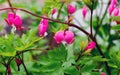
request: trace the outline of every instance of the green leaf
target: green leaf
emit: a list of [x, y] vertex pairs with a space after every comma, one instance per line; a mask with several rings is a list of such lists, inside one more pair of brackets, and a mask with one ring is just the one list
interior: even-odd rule
[[87, 61], [87, 63], [84, 63], [86, 64], [82, 67], [81, 72], [90, 72], [94, 69], [95, 69], [96, 66], [95, 63], [93, 63], [92, 59], [91, 61]]
[[0, 37], [0, 42], [1, 40], [0, 45], [0, 55], [7, 56], [14, 56], [16, 53], [16, 51], [14, 47], [14, 40], [15, 42], [14, 34], [9, 34], [11, 35], [5, 35], [7, 36]]
[[111, 27], [113, 28], [111, 29], [116, 30], [120, 30], [120, 25], [116, 25]]
[[65, 68], [64, 71], [66, 74], [73, 75], [79, 75], [79, 73], [75, 66], [72, 66]]
[[120, 21], [120, 16], [112, 16], [111, 19], [115, 21]]
[[25, 50], [33, 46], [34, 46], [35, 42], [37, 42], [43, 38], [41, 37], [36, 36], [37, 30], [35, 27], [34, 29], [33, 29], [28, 32], [26, 33], [28, 34], [23, 34], [21, 39], [20, 37], [17, 41], [19, 44], [14, 48], [18, 51], [20, 51]]
[[60, 68], [61, 67], [61, 63], [59, 62], [60, 63], [56, 62], [52, 62], [49, 64], [45, 65], [40, 68], [41, 71], [44, 72], [52, 72]]
[[4, 3], [6, 0], [0, 0], [0, 4]]
[[53, 51], [49, 51], [48, 53], [48, 57], [51, 59], [55, 59], [53, 60], [64, 62], [66, 60], [67, 56], [67, 51], [63, 45], [62, 44], [59, 48], [55, 48]]

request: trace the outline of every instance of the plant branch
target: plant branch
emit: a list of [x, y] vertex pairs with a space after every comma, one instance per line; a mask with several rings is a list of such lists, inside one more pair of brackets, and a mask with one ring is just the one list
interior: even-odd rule
[[36, 48], [33, 49], [30, 49], [19, 52], [17, 52], [17, 54], [13, 57], [11, 57], [7, 64], [9, 65], [14, 58], [19, 55], [26, 52], [33, 51], [47, 51], [42, 49]]
[[78, 62], [78, 60], [82, 57], [82, 53], [80, 51], [80, 53], [75, 61]]
[[[29, 11], [21, 8], [12, 8], [15, 10], [19, 10], [27, 13], [31, 15], [36, 17], [45, 19], [55, 22], [63, 24], [69, 25], [73, 27], [77, 28], [84, 33], [89, 36], [90, 34], [88, 32], [76, 25], [71, 23], [68, 24], [67, 22], [62, 22], [58, 20], [53, 20], [55, 19], [48, 18], [41, 16], [40, 16]], [[4, 8], [0, 9], [0, 11], [12, 9], [10, 8]]]
[[8, 3], [11, 8], [11, 11], [15, 14], [12, 4], [10, 1], [11, 0], [7, 0]]
[[93, 13], [93, 4], [91, 10], [90, 22], [90, 32], [92, 36], [93, 34], [92, 29], [92, 25]]
[[5, 66], [6, 64], [5, 60], [1, 54], [1, 58], [3, 62], [2, 64]]
[[22, 53], [22, 57], [21, 61], [22, 59], [22, 64], [26, 72], [26, 75], [29, 75], [27, 68], [24, 62], [24, 58], [23, 60], [24, 56], [23, 51]]

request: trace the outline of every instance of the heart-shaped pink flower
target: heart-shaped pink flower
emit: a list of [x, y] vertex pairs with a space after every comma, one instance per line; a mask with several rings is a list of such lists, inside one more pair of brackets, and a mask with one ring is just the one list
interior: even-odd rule
[[60, 31], [56, 32], [56, 33], [54, 37], [55, 41], [59, 44], [63, 41], [64, 41], [68, 44], [72, 44], [74, 41], [74, 35], [72, 31]]
[[8, 13], [8, 18], [6, 19], [5, 20], [9, 26], [15, 25], [13, 26], [15, 26], [17, 30], [23, 30], [23, 27], [21, 27], [22, 25], [22, 19], [20, 18], [21, 17], [11, 12]]

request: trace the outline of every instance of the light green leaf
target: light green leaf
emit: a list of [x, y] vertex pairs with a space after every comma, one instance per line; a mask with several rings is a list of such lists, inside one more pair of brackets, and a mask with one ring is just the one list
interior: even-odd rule
[[116, 25], [111, 27], [113, 28], [111, 29], [116, 30], [120, 30], [120, 25]]

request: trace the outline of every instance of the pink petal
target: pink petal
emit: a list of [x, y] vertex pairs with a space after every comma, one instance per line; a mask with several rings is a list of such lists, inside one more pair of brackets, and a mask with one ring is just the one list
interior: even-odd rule
[[110, 4], [108, 8], [108, 11], [110, 15], [111, 15], [114, 9], [114, 5], [112, 4]]
[[22, 19], [18, 16], [16, 15], [15, 19], [14, 20], [14, 25], [17, 27], [21, 27], [22, 23]]
[[58, 33], [57, 31], [54, 37], [54, 38], [58, 45], [59, 44], [64, 40], [64, 31], [58, 31]]
[[72, 44], [74, 41], [74, 33], [71, 31], [65, 31], [65, 39], [64, 39], [68, 44]]
[[114, 10], [114, 16], [118, 16], [119, 14], [119, 10], [120, 9], [116, 8]]
[[96, 44], [96, 43], [92, 41], [91, 43], [90, 41], [85, 49], [86, 50], [90, 49], [93, 50], [95, 48]]

